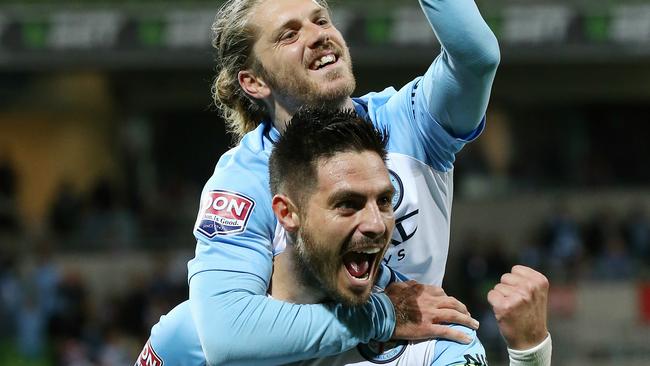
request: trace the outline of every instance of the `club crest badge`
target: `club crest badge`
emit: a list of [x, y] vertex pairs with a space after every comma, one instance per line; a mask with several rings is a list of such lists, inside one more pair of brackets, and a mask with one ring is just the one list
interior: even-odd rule
[[212, 238], [218, 235], [228, 235], [240, 233], [244, 231], [249, 219], [255, 205], [255, 201], [241, 194], [222, 190], [217, 190], [206, 193], [202, 199], [195, 230], [209, 238]]
[[407, 346], [407, 341], [385, 342], [381, 342], [371, 341], [367, 344], [361, 344], [357, 346], [359, 353], [367, 360], [376, 364], [383, 364], [391, 362], [400, 357], [404, 352]]
[[395, 191], [394, 195], [392, 199], [392, 205], [394, 212], [398, 208], [402, 201], [404, 193], [404, 189], [403, 184], [397, 173], [389, 169], [389, 175], [390, 181], [393, 186]]

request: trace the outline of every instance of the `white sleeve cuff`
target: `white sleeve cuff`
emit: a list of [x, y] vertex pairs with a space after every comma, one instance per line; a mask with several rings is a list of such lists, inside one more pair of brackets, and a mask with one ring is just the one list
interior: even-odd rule
[[515, 350], [508, 348], [508, 352], [510, 361], [509, 366], [551, 366], [552, 343], [550, 333], [549, 333], [542, 343], [532, 348], [525, 350]]

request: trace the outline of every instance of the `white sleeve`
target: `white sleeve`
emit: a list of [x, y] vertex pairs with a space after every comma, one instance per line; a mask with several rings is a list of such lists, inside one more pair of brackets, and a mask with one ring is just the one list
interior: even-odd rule
[[530, 349], [524, 350], [515, 350], [508, 348], [508, 352], [510, 361], [509, 366], [551, 366], [552, 343], [550, 334], [548, 334], [544, 341], [538, 345]]

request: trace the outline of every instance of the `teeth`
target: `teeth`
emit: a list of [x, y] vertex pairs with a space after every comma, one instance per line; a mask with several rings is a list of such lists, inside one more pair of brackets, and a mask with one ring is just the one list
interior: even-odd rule
[[323, 56], [320, 61], [322, 65], [323, 64], [330, 63], [335, 61], [335, 56], [332, 54], [328, 54], [330, 55]]
[[324, 65], [335, 62], [336, 60], [335, 56], [333, 54], [329, 54], [329, 55], [322, 56], [322, 57], [314, 62], [314, 69], [317, 69]]
[[378, 248], [369, 248], [367, 249], [362, 250], [358, 251], [354, 251], [358, 253], [369, 254], [375, 254], [379, 252], [381, 250]]

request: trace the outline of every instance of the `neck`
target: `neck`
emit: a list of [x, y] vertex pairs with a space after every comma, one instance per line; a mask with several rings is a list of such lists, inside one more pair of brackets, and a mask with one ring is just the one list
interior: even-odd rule
[[[293, 107], [289, 108], [279, 104], [280, 103], [275, 102], [273, 106], [270, 106], [271, 112], [273, 119], [273, 123], [275, 128], [282, 133], [285, 129], [287, 123], [300, 106]], [[341, 104], [339, 108], [342, 109], [353, 109], [354, 105], [351, 98], [347, 97]]]
[[284, 252], [278, 255], [274, 258], [272, 279], [272, 285], [270, 291], [270, 295], [277, 300], [299, 304], [315, 304], [323, 301], [324, 295], [321, 291], [310, 286], [303, 280], [301, 272], [296, 266], [294, 253], [292, 244], [288, 244]]

